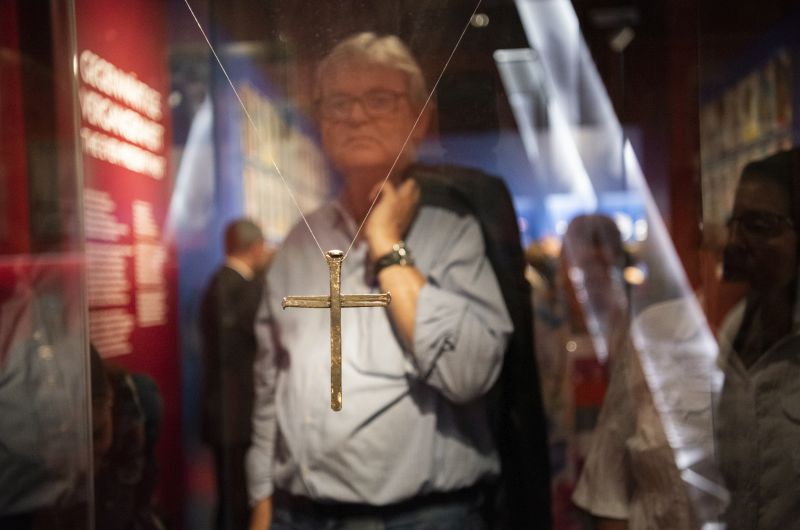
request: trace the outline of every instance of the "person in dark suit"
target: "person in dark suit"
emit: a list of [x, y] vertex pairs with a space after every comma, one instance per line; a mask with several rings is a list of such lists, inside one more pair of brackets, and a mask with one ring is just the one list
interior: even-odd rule
[[245, 454], [250, 442], [253, 393], [253, 364], [256, 347], [254, 332], [254, 320], [262, 292], [263, 273], [268, 261], [269, 253], [261, 229], [249, 219], [239, 219], [228, 224], [224, 233], [226, 259], [224, 264], [214, 273], [204, 294], [201, 307], [201, 333], [203, 342], [204, 382], [202, 425], [202, 438], [213, 450], [218, 494], [215, 528], [229, 530], [247, 528], [249, 515], [244, 464]]

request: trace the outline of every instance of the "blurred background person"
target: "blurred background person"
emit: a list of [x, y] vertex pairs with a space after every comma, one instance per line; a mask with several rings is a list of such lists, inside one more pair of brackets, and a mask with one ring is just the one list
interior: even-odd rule
[[[568, 225], [554, 270], [552, 286], [534, 287], [536, 352], [541, 372], [542, 385], [547, 415], [552, 481], [554, 528], [564, 530], [587, 528], [588, 521], [572, 504], [571, 497], [590, 447], [593, 433], [606, 391], [608, 366], [620, 353], [628, 322], [628, 304], [623, 272], [627, 259], [620, 232], [612, 219], [603, 214], [577, 215]], [[547, 272], [552, 266], [543, 268], [541, 251], [528, 253], [529, 264]]]
[[227, 225], [224, 232], [225, 262], [213, 275], [204, 294], [201, 307], [201, 334], [203, 342], [204, 380], [202, 407], [202, 436], [213, 452], [218, 500], [213, 528], [230, 530], [246, 528], [249, 520], [249, 512], [244, 465], [245, 454], [250, 443], [251, 419], [253, 400], [253, 366], [256, 350], [254, 323], [263, 288], [263, 276], [270, 256], [261, 228], [249, 219], [237, 219]]
[[98, 530], [160, 530], [167, 527], [158, 511], [154, 497], [157, 475], [155, 448], [163, 414], [163, 406], [159, 392], [152, 378], [142, 373], [132, 374], [118, 365], [105, 363], [91, 345], [90, 360], [91, 370], [95, 500], [94, 504], [95, 520], [94, 527]]
[[720, 362], [725, 372], [725, 379], [717, 415], [717, 436], [720, 468], [732, 498], [724, 518], [729, 530], [780, 529], [796, 527], [800, 518], [800, 495], [796, 486], [800, 473], [800, 459], [797, 448], [800, 443], [800, 371], [797, 298], [798, 282], [798, 201], [800, 169], [800, 152], [795, 148], [746, 165], [736, 191], [733, 211], [728, 223], [728, 239], [724, 255], [724, 276], [726, 280], [746, 283], [750, 290], [745, 298], [728, 316], [720, 331]]
[[[728, 504], [722, 518], [730, 530], [792, 528], [800, 518], [797, 493], [788, 485], [798, 478], [794, 448], [800, 440], [800, 415], [798, 411], [797, 336], [797, 208], [799, 164], [798, 151], [785, 151], [745, 166], [737, 189], [724, 252], [724, 279], [744, 283], [750, 288], [745, 298], [729, 314], [720, 331], [718, 361], [726, 376], [714, 417], [716, 460], [728, 491], [721, 502], [687, 489], [677, 465], [676, 432], [668, 440], [664, 423], [666, 410], [656, 410], [652, 384], [664, 384], [644, 378], [642, 353], [629, 342], [620, 362], [613, 365], [613, 376], [592, 449], [574, 499], [597, 518], [599, 528], [637, 528], [698, 529], [700, 514], [704, 520], [722, 511], [721, 505]], [[668, 312], [668, 304], [647, 308], [636, 320], [650, 322], [638, 328], [660, 329], [680, 348], [684, 340], [688, 344], [692, 326], [680, 321], [680, 311]], [[672, 380], [681, 396], [668, 397], [666, 406], [690, 409], [703, 404], [692, 396], [692, 374], [685, 372], [685, 384]], [[668, 364], [651, 365], [648, 377], [667, 378]], [[677, 374], [683, 369], [699, 369], [699, 365], [682, 366], [676, 358]], [[713, 477], [717, 471], [709, 468], [704, 476]]]
[[[645, 376], [631, 334], [630, 287], [625, 279], [632, 261], [624, 249], [620, 233], [611, 219], [604, 216], [582, 218], [564, 244], [570, 244], [564, 254], [575, 256], [574, 265], [569, 270], [568, 276], [575, 292], [572, 302], [590, 314], [587, 323], [597, 352], [606, 346], [607, 360], [603, 374], [605, 384], [601, 410], [589, 437], [584, 437], [574, 491], [571, 496], [573, 503], [591, 516], [582, 526], [602, 530], [636, 528], [671, 529], [690, 529], [696, 526], [690, 503]], [[687, 312], [679, 300], [650, 306], [637, 317], [637, 325], [649, 342], [672, 346], [682, 341], [680, 321]]]
[[[631, 340], [625, 340], [611, 365], [611, 377], [587, 458], [573, 496], [574, 503], [593, 516], [597, 530], [653, 529], [674, 530], [688, 530], [699, 528], [694, 516], [692, 505], [675, 462], [675, 455], [669, 443], [639, 358], [639, 353]], [[676, 336], [671, 339], [677, 342], [682, 340]]]
[[[621, 254], [613, 284], [603, 291], [612, 295], [604, 303], [625, 298], [624, 310], [610, 321], [614, 325], [599, 328], [609, 330], [608, 385], [572, 498], [573, 504], [590, 516], [585, 527], [602, 530], [650, 528], [655, 529], [693, 529], [701, 527], [698, 511], [714, 520], [719, 512], [717, 499], [684, 476], [703, 477], [705, 486], [716, 477], [713, 448], [710, 379], [716, 353], [713, 338], [705, 331], [705, 320], [694, 297], [674, 287], [668, 264], [653, 259], [647, 248], [641, 249], [643, 262], [637, 263], [626, 251]], [[603, 297], [587, 297], [600, 307], [604, 306]], [[612, 247], [621, 248], [620, 238]]]

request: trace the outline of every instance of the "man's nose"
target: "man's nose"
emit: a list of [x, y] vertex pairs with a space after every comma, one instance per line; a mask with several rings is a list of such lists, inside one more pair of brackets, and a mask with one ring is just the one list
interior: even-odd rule
[[354, 124], [359, 124], [369, 121], [369, 116], [366, 110], [363, 102], [359, 99], [355, 99], [350, 106], [349, 113], [347, 121]]

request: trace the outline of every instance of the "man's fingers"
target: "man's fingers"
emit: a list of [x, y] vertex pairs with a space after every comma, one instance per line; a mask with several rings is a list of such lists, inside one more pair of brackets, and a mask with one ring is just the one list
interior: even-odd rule
[[398, 195], [399, 195], [408, 200], [415, 202], [419, 199], [420, 193], [419, 187], [417, 183], [414, 179], [408, 179], [400, 185], [397, 191]]
[[398, 191], [399, 193], [406, 194], [412, 193], [414, 190], [418, 190], [417, 182], [412, 177], [406, 180], [399, 186]]
[[421, 191], [418, 185], [417, 186], [415, 182], [415, 186], [413, 187], [412, 196], [415, 203], [417, 203], [418, 202], [421, 195]]
[[380, 192], [384, 197], [389, 197], [393, 196], [396, 192], [394, 186], [391, 182], [387, 181], [383, 187], [382, 186], [383, 183], [377, 183], [372, 189], [369, 195], [370, 201], [374, 201]]

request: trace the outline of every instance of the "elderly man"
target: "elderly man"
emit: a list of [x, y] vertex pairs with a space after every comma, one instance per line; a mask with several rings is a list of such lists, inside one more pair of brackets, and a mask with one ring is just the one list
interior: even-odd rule
[[[273, 263], [256, 325], [259, 345], [252, 445], [248, 455], [249, 490], [254, 507], [251, 529], [277, 528], [370, 527], [482, 528], [480, 486], [498, 476], [501, 467], [489, 424], [485, 395], [497, 379], [512, 326], [494, 271], [486, 256], [481, 228], [474, 217], [420, 203], [417, 183], [402, 178], [425, 134], [429, 115], [421, 113], [426, 94], [421, 70], [400, 40], [366, 33], [352, 37], [335, 47], [319, 66], [316, 92], [322, 143], [331, 163], [346, 184], [339, 198], [312, 214], [307, 221], [324, 249], [348, 249], [363, 219], [366, 224], [341, 267], [343, 293], [392, 292], [389, 308], [345, 309], [341, 317], [344, 406], [340, 413], [329, 410], [329, 315], [327, 310], [281, 310], [282, 296], [324, 294], [330, 285], [327, 264], [306, 226], [300, 223], [289, 234]], [[371, 203], [386, 176], [390, 176], [374, 209], [367, 215]]]

